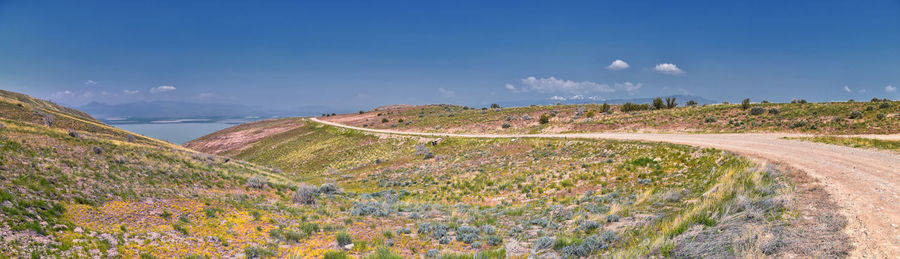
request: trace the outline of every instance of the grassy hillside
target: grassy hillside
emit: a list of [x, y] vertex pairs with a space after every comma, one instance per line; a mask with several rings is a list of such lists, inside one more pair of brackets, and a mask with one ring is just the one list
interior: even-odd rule
[[[472, 132], [533, 133], [572, 132], [623, 131], [696, 132], [796, 132], [830, 134], [877, 134], [900, 133], [900, 103], [880, 100], [868, 102], [794, 103], [769, 103], [751, 104], [746, 109], [740, 104], [722, 104], [702, 106], [678, 107], [671, 109], [642, 109], [623, 112], [623, 105], [612, 105], [606, 112], [601, 104], [536, 106], [495, 109], [471, 109], [461, 106], [439, 105], [398, 107], [375, 110], [367, 112], [323, 117], [322, 119], [358, 126], [382, 129], [397, 129], [436, 132], [451, 132], [455, 133]], [[541, 116], [547, 116], [547, 123], [541, 122]]]
[[620, 257], [653, 256], [706, 257], [801, 255], [811, 257], [840, 255], [844, 250], [822, 252], [801, 245], [815, 243], [784, 228], [797, 220], [821, 218], [789, 210], [790, 187], [778, 171], [718, 150], [654, 143], [567, 139], [482, 139], [456, 138], [434, 139], [409, 136], [376, 135], [322, 125], [294, 117], [236, 126], [191, 142], [190, 147], [221, 155], [210, 155], [113, 128], [55, 105], [6, 94], [0, 101], [0, 226], [0, 258], [43, 257], [206, 258], [234, 257], [347, 258], [441, 257], [446, 258], [589, 257], [599, 255]]
[[39, 125], [42, 125], [52, 129], [68, 131], [73, 131], [90, 134], [102, 135], [102, 138], [156, 145], [167, 145], [162, 141], [144, 137], [139, 135], [117, 129], [108, 125], [104, 124], [85, 113], [50, 102], [31, 97], [23, 94], [0, 90], [0, 118]]
[[[0, 215], [0, 258], [59, 256], [64, 257], [118, 256], [131, 257], [179, 257], [193, 254], [217, 257], [242, 253], [249, 248], [270, 245], [264, 238], [271, 229], [294, 227], [307, 222], [279, 206], [293, 206], [290, 197], [296, 182], [271, 170], [228, 158], [203, 154], [158, 140], [142, 137], [104, 125], [89, 117], [54, 104], [4, 92], [0, 99]], [[251, 177], [264, 177], [269, 184], [263, 189], [245, 187]], [[52, 114], [55, 118], [50, 126], [41, 118], [45, 114]]]
[[[387, 247], [399, 255], [497, 253], [512, 256], [577, 256], [600, 255], [630, 257], [652, 255], [700, 256], [723, 255], [763, 256], [789, 252], [792, 248], [776, 251], [763, 249], [788, 233], [771, 231], [770, 227], [788, 222], [785, 209], [777, 200], [783, 199], [784, 181], [772, 169], [754, 167], [748, 160], [719, 151], [676, 145], [594, 140], [429, 138], [375, 135], [307, 122], [302, 126], [262, 138], [239, 151], [229, 150], [220, 151], [257, 164], [280, 168], [284, 174], [317, 185], [329, 186], [333, 184], [344, 190], [346, 200], [339, 201], [328, 195], [328, 202], [316, 203], [315, 208], [323, 215], [330, 215], [325, 224], [343, 225], [355, 246], [345, 253], [356, 256], [366, 255], [380, 247]], [[715, 242], [745, 242], [744, 238], [766, 236], [758, 244], [740, 247], [719, 247], [712, 252], [696, 253], [678, 244], [689, 229], [703, 229], [721, 224], [755, 228], [753, 233], [725, 235]], [[226, 130], [223, 135], [213, 134], [207, 139], [218, 139], [232, 131]], [[240, 131], [256, 131], [251, 126]]]

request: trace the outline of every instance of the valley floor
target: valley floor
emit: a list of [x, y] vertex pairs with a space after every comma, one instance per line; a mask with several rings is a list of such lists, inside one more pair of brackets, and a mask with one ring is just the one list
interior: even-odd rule
[[784, 164], [800, 170], [821, 181], [840, 207], [842, 212], [849, 220], [847, 232], [854, 241], [856, 248], [853, 252], [852, 257], [887, 257], [900, 254], [900, 174], [900, 156], [894, 153], [783, 139], [781, 137], [798, 135], [769, 133], [763, 134], [651, 134], [629, 133], [583, 133], [561, 134], [458, 134], [407, 132], [354, 127], [312, 118], [313, 121], [329, 125], [370, 132], [437, 137], [502, 138], [578, 138], [656, 141], [716, 148]]

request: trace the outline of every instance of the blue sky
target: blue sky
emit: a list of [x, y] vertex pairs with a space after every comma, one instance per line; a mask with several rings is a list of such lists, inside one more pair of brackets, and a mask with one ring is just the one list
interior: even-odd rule
[[0, 87], [75, 106], [94, 100], [112, 103], [152, 100], [239, 103], [283, 108], [316, 104], [353, 109], [389, 104], [451, 103], [478, 106], [501, 101], [585, 98], [603, 99], [685, 94], [732, 101], [748, 97], [782, 102], [796, 97], [817, 101], [900, 97], [900, 4], [896, 1], [589, 1], [579, 2], [557, 1], [354, 1], [288, 2], [266, 1], [262, 4], [245, 1], [28, 1], [0, 0]]

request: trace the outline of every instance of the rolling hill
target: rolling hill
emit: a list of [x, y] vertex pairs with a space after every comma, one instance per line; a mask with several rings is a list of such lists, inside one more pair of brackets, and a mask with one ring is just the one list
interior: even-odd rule
[[[779, 132], [826, 134], [889, 134], [900, 133], [900, 103], [879, 99], [864, 102], [796, 103], [750, 103], [746, 107], [741, 104], [720, 104], [654, 109], [650, 104], [610, 105], [606, 108], [601, 104], [557, 105], [475, 109], [463, 106], [441, 105], [406, 106], [318, 118], [354, 126], [378, 129], [392, 129], [425, 132], [464, 133], [566, 133], [589, 132], [681, 132], [706, 133]], [[542, 121], [542, 116], [546, 116], [546, 121]]]
[[685, 257], [845, 256], [851, 247], [841, 231], [846, 220], [831, 210], [833, 205], [812, 180], [800, 178], [797, 174], [720, 150], [659, 143], [587, 139], [433, 137], [369, 132], [326, 125], [303, 118], [274, 119], [240, 125], [205, 136], [181, 147], [110, 127], [79, 112], [21, 95], [3, 92], [0, 104], [0, 237], [0, 255], [7, 257], [45, 257], [212, 258], [227, 257], [334, 258], [365, 257], [374, 258], [427, 257], [431, 258], [618, 257], [672, 256]]

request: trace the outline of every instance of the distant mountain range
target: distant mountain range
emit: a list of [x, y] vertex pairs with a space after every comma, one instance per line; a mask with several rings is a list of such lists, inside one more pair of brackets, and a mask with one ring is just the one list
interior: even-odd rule
[[155, 101], [157, 102], [141, 102], [117, 104], [109, 104], [97, 102], [93, 102], [77, 108], [107, 123], [142, 123], [147, 122], [180, 123], [203, 122], [227, 120], [253, 120], [263, 118], [282, 117], [309, 116], [335, 112], [333, 108], [321, 106], [303, 106], [292, 109], [274, 109], [257, 106], [234, 104], [217, 104]]
[[[567, 104], [584, 104], [597, 103], [622, 104], [629, 102], [638, 104], [645, 103], [651, 103], [656, 97], [643, 97], [639, 98], [600, 99], [590, 99], [586, 98], [580, 99], [572, 99], [560, 100], [548, 99], [532, 100], [510, 101], [498, 102], [498, 104], [504, 107], [513, 107], [535, 105], [546, 105], [558, 103]], [[692, 100], [696, 101], [699, 105], [720, 103], [720, 101], [713, 100], [698, 96], [684, 95], [669, 95], [667, 96], [661, 96], [662, 98], [671, 97], [676, 97], [676, 102], [680, 105], [684, 105], [687, 101]]]
[[[98, 102], [92, 102], [77, 108], [106, 123], [113, 124], [142, 123], [201, 123], [219, 121], [235, 123], [241, 123], [260, 119], [282, 117], [315, 116], [325, 113], [348, 113], [354, 111], [343, 109], [338, 109], [322, 106], [300, 106], [289, 109], [275, 109], [258, 106], [235, 104], [153, 101], [116, 104], [110, 104]], [[606, 100], [578, 99], [557, 100], [549, 99], [498, 102], [501, 106], [508, 107], [535, 105], [545, 105], [558, 103], [569, 104], [604, 103], [615, 104], [623, 104], [627, 102], [638, 103], [651, 103], [653, 98], [610, 99]], [[682, 105], [689, 100], [693, 100], [701, 104], [711, 104], [719, 102], [697, 96], [677, 95], [667, 97], [676, 97], [678, 103]]]

